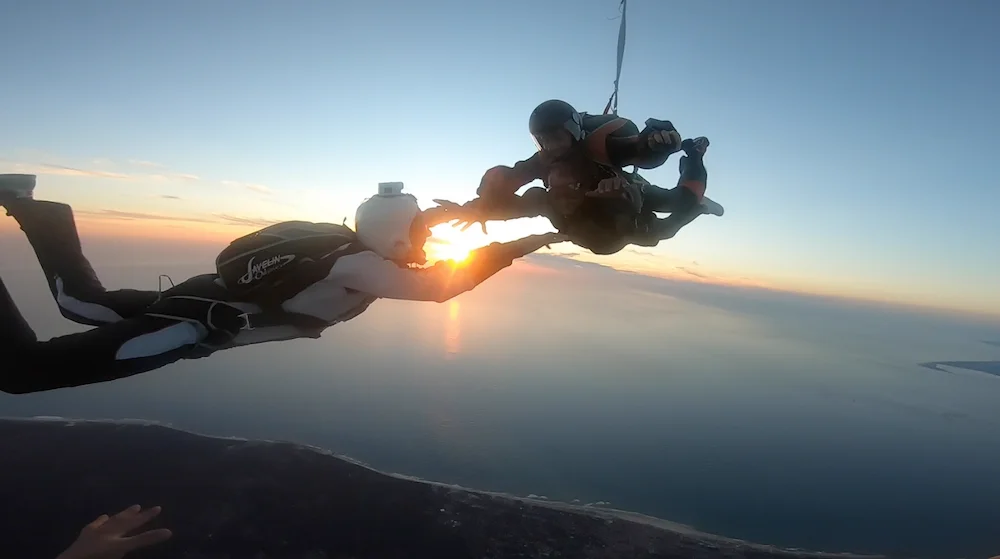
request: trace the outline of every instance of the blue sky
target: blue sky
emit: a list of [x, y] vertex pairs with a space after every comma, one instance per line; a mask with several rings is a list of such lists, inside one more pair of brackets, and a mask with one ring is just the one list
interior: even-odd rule
[[[69, 201], [76, 207], [172, 215], [222, 214], [268, 219], [341, 220], [382, 180], [401, 180], [429, 206], [434, 197], [468, 200], [486, 168], [526, 158], [533, 148], [525, 123], [535, 104], [556, 96], [594, 113], [602, 110], [612, 87], [618, 26], [617, 0], [514, 0], [486, 3], [448, 1], [130, 2], [2, 2], [0, 137], [0, 170], [40, 170], [39, 196]], [[619, 112], [641, 124], [648, 117], [671, 119], [684, 135], [711, 137], [709, 195], [727, 208], [724, 218], [703, 217], [657, 249], [595, 260], [621, 267], [670, 268], [695, 263], [710, 275], [755, 280], [788, 287], [999, 311], [1000, 191], [994, 165], [1000, 117], [997, 102], [1000, 5], [988, 2], [869, 1], [740, 3], [736, 1], [691, 3], [631, 0]], [[548, 229], [538, 220], [495, 228], [501, 237]], [[665, 186], [676, 181], [676, 158], [646, 177]], [[77, 173], [41, 165], [71, 166]]]

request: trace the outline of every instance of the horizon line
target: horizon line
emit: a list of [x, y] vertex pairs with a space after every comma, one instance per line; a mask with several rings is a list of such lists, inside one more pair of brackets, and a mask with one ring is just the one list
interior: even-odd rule
[[[887, 307], [894, 310], [903, 310], [946, 315], [978, 320], [1000, 320], [1000, 310], [986, 310], [963, 306], [924, 303], [895, 299], [887, 299], [857, 294], [840, 293], [834, 291], [779, 285], [764, 280], [748, 278], [752, 281], [741, 281], [710, 274], [698, 275], [696, 279], [688, 275], [655, 272], [650, 270], [633, 269], [577, 257], [583, 253], [562, 253], [544, 250], [524, 256], [520, 260], [540, 260], [544, 266], [544, 258], [557, 258], [563, 261], [597, 267], [611, 272], [691, 285], [709, 285], [739, 291], [751, 291], [808, 297], [829, 302], [849, 302], [862, 305]], [[84, 225], [83, 229], [90, 229], [89, 225], [96, 225], [113, 221], [117, 223], [143, 221], [143, 214], [125, 215], [97, 211], [79, 210], [78, 225]], [[116, 238], [126, 237], [133, 240], [137, 237], [178, 242], [203, 244], [208, 238], [199, 239], [181, 235], [142, 235], [123, 235], [110, 233], [99, 227], [88, 231], [81, 231], [81, 237]], [[193, 226], [195, 221], [203, 226], [212, 225], [230, 230], [234, 229], [250, 231], [263, 225], [252, 222], [257, 220], [224, 216], [223, 220], [215, 221], [179, 217], [177, 221]], [[7, 226], [0, 225], [0, 235], [6, 230], [20, 231], [17, 225]], [[221, 232], [215, 229], [210, 236], [222, 239]], [[173, 216], [156, 216], [173, 222]], [[204, 229], [197, 229], [204, 234], [210, 232]], [[193, 230], [196, 228], [184, 226], [183, 228]]]

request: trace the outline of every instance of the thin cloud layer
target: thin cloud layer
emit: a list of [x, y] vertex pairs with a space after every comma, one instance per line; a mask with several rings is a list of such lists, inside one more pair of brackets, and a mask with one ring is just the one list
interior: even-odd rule
[[688, 275], [701, 279], [710, 279], [710, 276], [690, 269], [690, 268], [682, 266], [677, 266], [676, 269]]
[[133, 165], [154, 168], [165, 168], [165, 166], [159, 163], [141, 160], [129, 159], [128, 163]]
[[271, 194], [272, 190], [264, 185], [253, 183], [247, 183], [238, 181], [224, 180], [220, 183], [227, 186], [241, 188], [263, 194]]
[[78, 216], [131, 220], [167, 221], [205, 223], [217, 223], [214, 220], [190, 216], [183, 217], [142, 212], [134, 212], [106, 209], [97, 211], [81, 210], [74, 210], [74, 214]]
[[[59, 164], [45, 161], [29, 162], [0, 158], [0, 172], [7, 172], [33, 174], [41, 176], [65, 176], [143, 182], [159, 182], [210, 183], [215, 181], [207, 180], [197, 174], [182, 172], [168, 172], [167, 166], [156, 162], [134, 159], [129, 159], [123, 164], [118, 164], [110, 159], [98, 158], [90, 160], [89, 164], [97, 168], [89, 168]], [[273, 190], [264, 184], [227, 180], [221, 180], [216, 183], [223, 186], [238, 188], [264, 195], [273, 195]], [[136, 167], [144, 169], [136, 171]], [[156, 170], [156, 172], [150, 172], [146, 170]]]
[[237, 225], [247, 225], [264, 227], [278, 223], [278, 221], [269, 219], [234, 216], [226, 214], [212, 214], [222, 222]]
[[131, 179], [129, 175], [122, 173], [108, 171], [83, 169], [50, 163], [40, 163], [36, 164], [18, 164], [14, 165], [20, 170], [17, 172], [40, 175], [74, 176], [83, 177], [90, 177], [123, 180]]
[[150, 180], [163, 181], [177, 181], [194, 182], [201, 181], [201, 177], [192, 174], [180, 173], [165, 174], [161, 173], [145, 175], [143, 177]]
[[143, 212], [135, 212], [106, 209], [97, 211], [75, 210], [75, 214], [79, 216], [108, 219], [157, 221], [222, 224], [229, 225], [262, 227], [277, 223], [277, 221], [268, 219], [222, 214], [212, 214], [208, 216], [180, 216], [159, 214]]

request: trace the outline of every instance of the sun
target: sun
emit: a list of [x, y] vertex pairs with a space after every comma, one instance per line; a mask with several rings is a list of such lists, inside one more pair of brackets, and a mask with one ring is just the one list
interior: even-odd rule
[[452, 260], [456, 262], [463, 262], [468, 258], [472, 248], [445, 241], [441, 243], [433, 245], [432, 251], [435, 260]]
[[429, 259], [437, 261], [452, 260], [456, 262], [464, 262], [469, 256], [471, 251], [479, 247], [484, 243], [474, 235], [470, 235], [469, 232], [461, 232], [446, 224], [445, 226], [436, 228], [432, 230], [433, 235], [428, 241], [425, 247]]

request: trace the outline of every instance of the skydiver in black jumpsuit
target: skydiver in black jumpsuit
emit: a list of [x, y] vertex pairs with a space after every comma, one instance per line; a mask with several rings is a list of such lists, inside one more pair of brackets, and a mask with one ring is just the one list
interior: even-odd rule
[[[164, 291], [125, 289], [109, 291], [104, 288], [82, 250], [70, 205], [33, 199], [34, 175], [0, 175], [0, 205], [18, 222], [34, 250], [61, 315], [77, 323], [94, 326], [91, 330], [39, 341], [0, 279], [0, 347], [6, 364], [0, 371], [0, 391], [21, 394], [109, 381], [157, 369], [182, 359], [198, 359], [230, 347], [298, 338], [318, 338], [325, 329], [360, 315], [378, 298], [442, 302], [469, 291], [522, 256], [566, 239], [560, 234], [534, 235], [506, 243], [496, 243], [474, 250], [462, 264], [444, 260], [429, 267], [409, 268], [409, 263], [424, 264], [423, 246], [431, 233], [414, 197], [409, 195], [373, 196], [358, 207], [355, 230], [345, 229], [344, 240], [312, 267], [299, 267], [286, 282], [300, 284], [294, 295], [273, 308], [262, 305], [260, 300], [236, 297], [218, 273], [198, 275]], [[288, 235], [293, 228], [310, 234], [310, 228], [339, 225], [288, 222], [269, 227]]]

